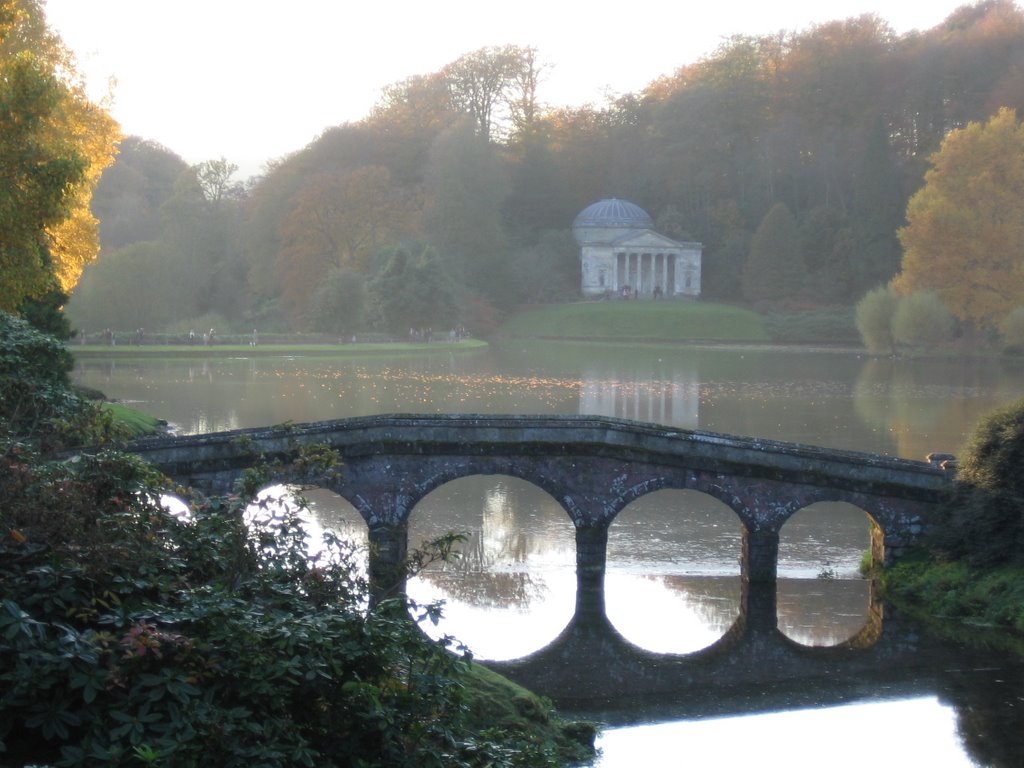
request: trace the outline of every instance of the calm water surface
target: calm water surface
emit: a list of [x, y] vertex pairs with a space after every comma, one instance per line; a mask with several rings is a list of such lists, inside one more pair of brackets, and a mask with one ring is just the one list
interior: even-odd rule
[[[1024, 373], [994, 362], [884, 361], [847, 353], [776, 349], [637, 347], [533, 343], [502, 345], [480, 353], [442, 353], [366, 358], [84, 359], [76, 367], [75, 380], [171, 422], [182, 434], [383, 413], [423, 412], [598, 414], [661, 423], [669, 426], [763, 437], [914, 458], [933, 452], [957, 452], [980, 415], [1024, 395]], [[905, 698], [867, 692], [854, 703], [802, 705], [796, 700], [777, 711], [746, 711], [733, 716], [673, 717], [671, 706], [590, 713], [612, 726], [602, 734], [600, 766], [642, 765], [854, 765], [1024, 765], [1019, 740], [1006, 758], [987, 739], [989, 719], [1020, 728], [1024, 701], [1016, 662], [971, 658], [969, 680], [973, 712], [994, 712], [968, 720], [942, 683]], [[455, 530], [470, 534], [457, 563], [429, 570], [409, 584], [409, 595], [420, 602], [445, 601], [445, 619], [431, 632], [454, 634], [483, 659], [515, 659], [542, 648], [558, 636], [574, 616], [575, 584], [574, 528], [558, 503], [541, 490], [514, 477], [475, 477], [453, 481], [422, 500], [410, 517], [410, 545]], [[627, 642], [656, 653], [687, 654], [706, 648], [724, 637], [740, 615], [739, 523], [727, 506], [693, 491], [660, 491], [633, 502], [610, 527], [605, 597], [608, 620]], [[782, 530], [777, 608], [778, 630], [802, 646], [834, 646], [856, 636], [868, 622], [870, 585], [857, 577], [857, 566], [868, 545], [867, 522], [860, 510], [841, 504], [816, 504], [795, 515]], [[309, 491], [315, 524], [365, 537], [365, 526], [349, 504], [328, 491]], [[937, 661], [938, 666], [960, 667], [956, 654]], [[971, 728], [987, 735], [971, 739]]]

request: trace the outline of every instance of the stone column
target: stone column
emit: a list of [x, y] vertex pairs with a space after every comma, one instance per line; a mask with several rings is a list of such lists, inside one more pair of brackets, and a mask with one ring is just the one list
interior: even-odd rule
[[751, 531], [744, 528], [742, 540], [741, 573], [743, 581], [750, 583], [770, 583], [776, 583], [779, 543], [779, 532], [775, 530], [759, 530]]
[[597, 618], [605, 616], [605, 579], [608, 535], [608, 525], [599, 526], [581, 526], [576, 528], [576, 540], [577, 584], [575, 613], [577, 618]]

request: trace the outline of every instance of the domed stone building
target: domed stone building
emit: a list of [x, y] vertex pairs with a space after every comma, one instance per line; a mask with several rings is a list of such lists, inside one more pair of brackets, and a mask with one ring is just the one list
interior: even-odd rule
[[581, 250], [581, 291], [586, 296], [614, 295], [619, 296], [660, 297], [699, 296], [701, 287], [701, 267], [702, 245], [695, 242], [678, 242], [655, 232], [653, 220], [643, 209], [629, 201], [612, 198], [593, 203], [578, 214], [573, 223], [573, 234]]

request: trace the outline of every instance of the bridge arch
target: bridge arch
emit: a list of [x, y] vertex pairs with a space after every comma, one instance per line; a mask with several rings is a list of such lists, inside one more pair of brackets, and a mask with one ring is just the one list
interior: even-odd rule
[[613, 628], [627, 641], [646, 651], [677, 654], [692, 654], [718, 643], [737, 625], [743, 609], [740, 558], [742, 547], [742, 523], [733, 510], [722, 502], [692, 488], [663, 488], [642, 495], [623, 508], [609, 526], [606, 573], [604, 582], [606, 615]]
[[458, 639], [468, 645], [477, 658], [491, 660], [523, 657], [552, 642], [573, 618], [576, 592], [574, 524], [562, 505], [539, 486], [516, 476], [501, 474], [461, 476], [434, 489], [416, 504], [407, 518], [409, 549], [451, 531], [467, 535], [467, 540], [455, 546], [460, 556], [448, 563], [433, 563], [408, 581], [405, 592], [419, 605], [444, 600], [449, 607], [436, 625], [428, 622], [420, 625], [435, 639], [451, 633], [452, 623], [462, 627]]

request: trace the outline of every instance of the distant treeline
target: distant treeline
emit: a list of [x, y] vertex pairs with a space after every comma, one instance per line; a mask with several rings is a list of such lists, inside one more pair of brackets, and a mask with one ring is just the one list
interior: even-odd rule
[[1009, 0], [989, 0], [961, 8], [933, 30], [897, 35], [884, 20], [872, 14], [769, 36], [729, 38], [710, 56], [605, 104], [573, 108], [545, 105], [541, 99], [546, 68], [537, 50], [509, 45], [467, 53], [438, 72], [393, 84], [365, 120], [328, 129], [307, 147], [278, 161], [245, 186], [232, 179], [237, 168], [224, 158], [189, 167], [172, 151], [137, 137], [128, 138], [94, 194], [93, 210], [101, 222], [101, 255], [76, 288], [68, 312], [79, 327], [186, 331], [192, 327], [231, 331], [295, 329], [340, 334], [373, 329], [395, 333], [463, 325], [483, 335], [516, 305], [578, 299], [578, 255], [569, 227], [577, 212], [593, 201], [612, 196], [630, 199], [652, 214], [661, 233], [704, 243], [704, 294], [718, 300], [795, 309], [850, 305], [898, 272], [901, 253], [896, 231], [904, 222], [907, 200], [921, 186], [928, 159], [949, 131], [988, 118], [1004, 105], [1024, 114], [1024, 13]]

